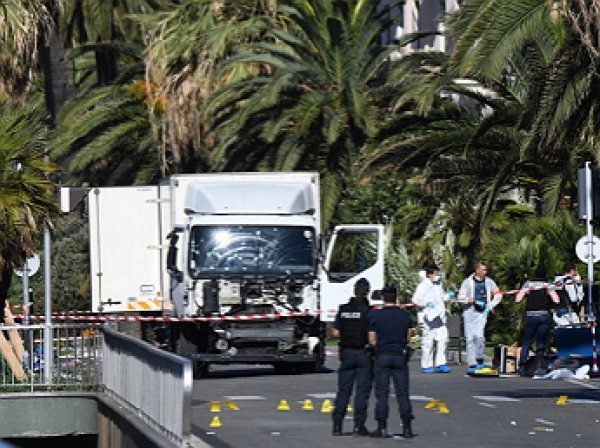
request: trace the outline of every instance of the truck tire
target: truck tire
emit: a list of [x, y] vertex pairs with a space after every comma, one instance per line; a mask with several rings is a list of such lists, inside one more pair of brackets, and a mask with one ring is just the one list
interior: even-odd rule
[[[198, 346], [195, 340], [196, 330], [195, 332], [194, 324], [182, 323], [181, 324], [172, 326], [171, 337], [173, 351], [177, 354], [184, 356], [196, 354], [198, 353]], [[196, 361], [192, 360], [193, 375], [194, 379], [200, 379], [206, 377], [209, 371], [209, 363], [202, 361]]]
[[324, 364], [325, 358], [325, 353], [324, 349], [323, 344], [319, 343], [314, 349], [314, 352], [316, 356], [316, 359], [312, 361], [306, 363], [302, 363], [302, 368], [303, 372], [308, 373], [316, 373], [320, 372]]
[[276, 373], [284, 375], [308, 373], [317, 373], [321, 371], [325, 358], [325, 353], [322, 344], [318, 344], [314, 350], [316, 357], [314, 360], [306, 362], [280, 362], [272, 364]]
[[208, 362], [198, 361], [192, 361], [193, 366], [193, 378], [197, 380], [199, 379], [206, 378], [208, 375], [210, 366]]

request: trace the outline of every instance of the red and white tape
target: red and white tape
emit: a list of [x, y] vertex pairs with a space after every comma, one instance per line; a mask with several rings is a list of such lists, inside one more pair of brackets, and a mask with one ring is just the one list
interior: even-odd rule
[[[300, 312], [284, 312], [246, 315], [225, 315], [198, 317], [169, 317], [147, 316], [100, 315], [95, 315], [90, 311], [84, 311], [60, 312], [52, 315], [53, 320], [98, 322], [119, 321], [158, 322], [202, 322], [225, 321], [245, 321], [263, 319], [275, 319], [289, 317], [311, 317], [326, 313], [335, 313], [338, 311], [334, 309], [332, 310], [320, 310]], [[549, 283], [541, 286], [504, 291], [497, 291], [493, 295], [515, 295], [522, 291], [532, 291], [546, 289], [552, 286], [556, 286], [560, 287], [564, 284], [574, 284], [570, 283], [556, 282], [558, 283]], [[27, 316], [34, 320], [40, 320], [45, 318], [45, 315], [35, 314]], [[398, 305], [403, 308], [411, 308], [417, 306], [411, 303]], [[18, 319], [24, 317], [24, 315], [15, 315], [14, 317]], [[18, 307], [21, 305], [15, 305], [14, 307]]]

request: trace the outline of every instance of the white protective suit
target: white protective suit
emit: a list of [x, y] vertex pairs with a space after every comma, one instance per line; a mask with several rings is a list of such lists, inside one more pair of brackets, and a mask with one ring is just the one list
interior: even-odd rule
[[[421, 363], [422, 368], [438, 367], [446, 364], [446, 349], [448, 341], [448, 331], [446, 325], [446, 308], [445, 303], [448, 299], [441, 286], [433, 283], [427, 276], [418, 285], [413, 295], [412, 302], [422, 311], [418, 311], [418, 321], [422, 329], [422, 339], [421, 348], [422, 352]], [[436, 341], [437, 345], [434, 358], [434, 341]]]
[[554, 282], [557, 292], [561, 295], [560, 291], [564, 290], [569, 298], [570, 306], [567, 312], [557, 313], [557, 309], [553, 311], [553, 319], [557, 326], [568, 326], [580, 323], [579, 316], [572, 310], [571, 306], [578, 304], [584, 299], [584, 292], [583, 287], [579, 281], [576, 281], [571, 277], [567, 275], [560, 275], [555, 277]]
[[482, 312], [477, 311], [469, 301], [474, 298], [475, 283], [472, 274], [465, 279], [461, 285], [458, 296], [458, 301], [464, 304], [464, 309], [463, 314], [465, 335], [467, 347], [467, 359], [469, 367], [480, 363], [478, 362], [483, 362], [485, 345], [485, 338], [484, 334], [488, 312], [498, 305], [502, 297], [495, 282], [488, 277], [485, 277], [486, 301], [486, 311]]

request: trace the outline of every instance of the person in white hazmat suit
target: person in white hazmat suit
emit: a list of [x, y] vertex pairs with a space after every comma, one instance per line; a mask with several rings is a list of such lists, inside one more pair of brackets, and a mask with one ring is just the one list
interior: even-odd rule
[[486, 367], [484, 363], [485, 335], [484, 333], [488, 314], [492, 309], [500, 303], [502, 296], [495, 282], [490, 278], [486, 276], [487, 272], [487, 265], [482, 262], [477, 262], [474, 267], [474, 273], [469, 276], [462, 282], [458, 296], [458, 302], [463, 303], [463, 314], [464, 326], [467, 349], [468, 373], [472, 373], [478, 370]]
[[577, 311], [584, 298], [584, 292], [583, 288], [577, 267], [574, 263], [567, 263], [564, 268], [564, 274], [556, 276], [554, 280], [554, 284], [555, 290], [560, 298], [560, 303], [553, 312], [553, 319], [557, 326], [568, 326], [575, 325], [580, 323], [579, 317]]
[[425, 274], [415, 290], [411, 301], [417, 308], [417, 317], [422, 330], [421, 354], [421, 373], [449, 373], [452, 369], [447, 365], [446, 356], [446, 351], [448, 340], [448, 332], [446, 324], [446, 303], [449, 299], [449, 295], [445, 294], [440, 283], [440, 272], [437, 266], [426, 267]]

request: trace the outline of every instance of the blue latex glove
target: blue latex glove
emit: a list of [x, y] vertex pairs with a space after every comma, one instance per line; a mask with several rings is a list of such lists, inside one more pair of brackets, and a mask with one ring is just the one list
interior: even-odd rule
[[491, 308], [490, 308], [486, 306], [486, 307], [482, 313], [484, 315], [490, 314], [489, 313], [491, 310]]
[[452, 299], [456, 297], [456, 292], [454, 291], [448, 291], [447, 294], [448, 299]]
[[435, 308], [435, 304], [433, 302], [429, 302], [424, 305], [428, 308]]
[[483, 307], [487, 307], [487, 302], [485, 301], [478, 300], [474, 302], [476, 303], [475, 304], [480, 307], [485, 308]]

